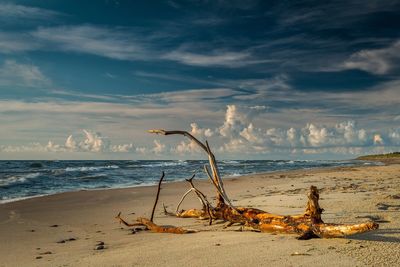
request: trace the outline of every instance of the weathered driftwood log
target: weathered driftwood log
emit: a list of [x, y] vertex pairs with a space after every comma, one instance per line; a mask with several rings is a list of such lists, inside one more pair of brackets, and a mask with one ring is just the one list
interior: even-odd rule
[[[252, 208], [240, 207], [235, 207], [231, 202], [225, 190], [214, 155], [211, 151], [207, 141], [203, 143], [186, 131], [167, 131], [159, 129], [148, 131], [151, 133], [166, 135], [182, 135], [189, 138], [207, 153], [211, 169], [211, 173], [208, 166], [204, 166], [205, 171], [217, 191], [217, 203], [214, 208], [206, 200], [205, 195], [195, 188], [192, 181], [193, 177], [190, 181], [191, 187], [182, 198], [176, 210], [175, 216], [183, 218], [209, 218], [211, 225], [212, 219], [218, 219], [227, 221], [231, 224], [236, 223], [240, 223], [245, 225], [250, 228], [264, 232], [274, 232], [298, 234], [300, 239], [307, 239], [316, 237], [325, 238], [345, 237], [346, 236], [366, 232], [376, 229], [380, 226], [373, 222], [368, 222], [360, 224], [347, 225], [339, 224], [324, 223], [321, 217], [323, 210], [319, 205], [319, 194], [316, 186], [311, 186], [305, 213], [300, 215], [290, 216], [272, 214], [262, 210]], [[202, 203], [203, 209], [199, 209], [179, 210], [179, 206], [189, 192], [194, 191]]]
[[168, 233], [179, 234], [194, 233], [198, 231], [186, 229], [180, 227], [168, 226], [160, 226], [156, 224], [153, 222], [154, 214], [158, 201], [162, 182], [165, 176], [165, 174], [163, 171], [159, 181], [158, 186], [156, 197], [151, 214], [151, 215], [150, 219], [145, 218], [141, 217], [137, 218], [135, 223], [130, 224], [125, 220], [121, 217], [121, 212], [119, 212], [117, 216], [115, 218], [121, 223], [128, 227], [140, 226], [144, 226], [149, 230], [153, 232], [160, 233]]

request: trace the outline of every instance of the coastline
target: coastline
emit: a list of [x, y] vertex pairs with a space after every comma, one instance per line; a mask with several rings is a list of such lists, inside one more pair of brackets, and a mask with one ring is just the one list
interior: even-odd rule
[[[4, 199], [0, 200], [0, 206], [4, 204], [9, 203], [27, 200], [32, 198], [45, 197], [59, 194], [75, 192], [84, 191], [91, 191], [123, 189], [152, 186], [158, 185], [156, 180], [152, 182], [145, 182], [141, 184], [132, 185], [128, 186], [122, 186], [118, 185], [107, 188], [100, 188], [80, 189], [78, 188], [74, 190], [64, 191], [62, 190], [57, 192], [40, 194], [36, 195], [28, 196], [16, 197], [18, 198]], [[327, 166], [325, 167], [300, 167], [297, 169], [286, 169], [280, 170], [262, 171], [254, 173], [248, 174], [236, 174], [228, 176], [224, 176], [224, 179], [236, 178], [255, 175], [265, 175], [283, 172], [302, 171], [302, 170], [306, 171], [317, 170], [332, 169], [345, 167], [347, 166]], [[376, 165], [385, 164], [393, 164], [400, 163], [400, 160], [398, 161], [362, 160], [356, 159], [346, 160], [351, 161], [359, 162], [352, 165], [346, 165], [349, 167], [361, 167], [367, 165], [373, 165], [372, 162], [376, 162]], [[168, 181], [168, 177], [163, 183], [170, 183], [181, 182], [185, 179], [176, 180]], [[201, 181], [207, 180], [207, 178], [204, 177], [200, 178], [196, 178], [196, 180]]]
[[[121, 229], [113, 217], [120, 211], [129, 221], [141, 216], [149, 216], [155, 195], [155, 186], [69, 192], [0, 204], [0, 249], [1, 266], [150, 266], [159, 265], [170, 266], [183, 265], [200, 266], [209, 265], [216, 266], [229, 265], [236, 266], [252, 264], [259, 265], [268, 261], [283, 265], [300, 266], [310, 264], [317, 266], [355, 266], [394, 265], [400, 256], [400, 199], [395, 198], [400, 191], [400, 165], [396, 163], [385, 166], [360, 166], [293, 170], [225, 178], [224, 182], [228, 194], [235, 205], [256, 207], [273, 213], [284, 214], [294, 214], [303, 212], [306, 201], [306, 194], [310, 185], [316, 185], [321, 191], [321, 204], [325, 211], [323, 218], [326, 222], [343, 223], [356, 223], [371, 219], [380, 220], [380, 230], [344, 239], [332, 239], [299, 241], [292, 235], [274, 235], [265, 233], [235, 232], [233, 228], [223, 229], [221, 224], [206, 226], [207, 222], [190, 219], [179, 219], [162, 215], [162, 202], [172, 211], [182, 195], [189, 187], [183, 182], [170, 182], [163, 185], [155, 219], [156, 223], [197, 229], [203, 232], [189, 235], [176, 235], [141, 232], [134, 235], [126, 228]], [[213, 201], [214, 191], [208, 180], [195, 180], [196, 185]], [[190, 196], [184, 203], [183, 208], [198, 207], [198, 200]], [[93, 249], [97, 241], [104, 241], [106, 249], [99, 251]], [[305, 255], [291, 256], [295, 252]]]

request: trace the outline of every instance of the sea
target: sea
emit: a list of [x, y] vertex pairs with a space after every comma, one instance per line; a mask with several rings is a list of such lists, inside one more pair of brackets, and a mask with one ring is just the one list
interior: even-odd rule
[[[209, 162], [205, 160], [139, 160], [87, 161], [2, 161], [0, 163], [0, 203], [4, 203], [29, 198], [71, 191], [122, 188], [152, 185], [157, 183], [163, 170], [165, 174], [165, 182], [180, 181], [191, 177], [194, 173], [198, 179], [207, 179], [202, 167]], [[307, 169], [344, 166], [371, 165], [379, 163], [354, 160], [337, 161], [305, 160], [298, 161], [292, 160], [222, 160], [217, 163], [223, 177], [231, 177], [249, 174], [302, 169]]]

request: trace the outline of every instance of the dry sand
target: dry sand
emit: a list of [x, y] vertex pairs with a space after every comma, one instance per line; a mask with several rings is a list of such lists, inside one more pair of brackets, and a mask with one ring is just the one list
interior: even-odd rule
[[[234, 205], [255, 207], [278, 214], [297, 214], [303, 212], [306, 201], [306, 192], [311, 184], [321, 189], [321, 205], [325, 210], [323, 221], [338, 223], [356, 223], [372, 219], [380, 223], [379, 230], [342, 239], [315, 239], [303, 241], [296, 240], [295, 235], [275, 235], [266, 233], [244, 232], [235, 231], [238, 227], [223, 228], [223, 223], [207, 227], [207, 222], [193, 219], [179, 219], [162, 215], [162, 201], [172, 210], [189, 186], [181, 182], [164, 184], [154, 222], [163, 225], [172, 225], [201, 230], [202, 232], [186, 235], [158, 234], [141, 231], [133, 235], [128, 228], [122, 228], [113, 217], [120, 211], [125, 217], [132, 221], [138, 216], [150, 216], [156, 188], [152, 187], [74, 192], [36, 198], [0, 205], [0, 266], [251, 266], [271, 265], [286, 266], [400, 266], [400, 163], [386, 166], [374, 166], [296, 171], [254, 175], [224, 180], [226, 189]], [[200, 189], [210, 197], [215, 194], [208, 181], [196, 181]], [[185, 202], [184, 208], [199, 207], [198, 201], [192, 197]], [[94, 250], [98, 241], [104, 242], [104, 250]]]

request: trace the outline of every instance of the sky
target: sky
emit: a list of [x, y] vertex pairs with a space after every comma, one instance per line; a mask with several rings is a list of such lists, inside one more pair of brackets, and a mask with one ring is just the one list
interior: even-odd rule
[[199, 0], [135, 1], [113, 0], [86, 1], [36, 0], [0, 1], [0, 159], [192, 159], [205, 158], [194, 144], [181, 136], [157, 136], [147, 133], [148, 129], [186, 130], [202, 140], [208, 140], [217, 158], [234, 159], [347, 159], [366, 154], [400, 151], [400, 1], [380, 0], [313, 1]]

